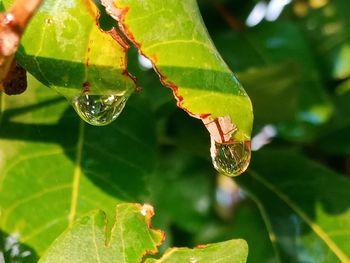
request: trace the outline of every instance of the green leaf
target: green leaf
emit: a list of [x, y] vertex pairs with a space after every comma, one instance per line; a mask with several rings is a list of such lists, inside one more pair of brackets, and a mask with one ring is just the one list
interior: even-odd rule
[[[134, 263], [141, 262], [144, 256], [151, 254], [155, 254], [159, 245], [163, 242], [164, 236], [164, 232], [150, 228], [150, 220], [154, 213], [153, 208], [149, 205], [129, 204], [119, 204], [116, 208], [116, 214], [115, 221], [110, 233], [106, 232], [107, 225], [105, 214], [100, 211], [95, 212], [80, 219], [69, 229], [64, 232], [51, 246], [39, 262], [127, 262]], [[247, 243], [243, 240], [231, 240], [229, 241], [206, 245], [201, 245], [194, 249], [182, 248], [173, 248], [166, 251], [162, 258], [158, 259], [153, 259], [149, 258], [144, 262], [214, 262], [246, 262], [248, 251]]]
[[[52, 91], [30, 78], [29, 83], [30, 89], [20, 97], [1, 97], [1, 110], [0, 147], [1, 151], [0, 176], [0, 227], [5, 235], [16, 236], [19, 241], [29, 246], [40, 256], [53, 240], [73, 222], [75, 218], [94, 209], [101, 209], [111, 216], [116, 203], [123, 201], [138, 201], [148, 194], [147, 178], [154, 171], [156, 158], [156, 146], [153, 115], [148, 104], [140, 95], [131, 98], [124, 112], [117, 121], [105, 127], [95, 127], [84, 124], [77, 116], [67, 102]], [[35, 262], [35, 257], [26, 262]]]
[[246, 87], [249, 87], [249, 93], [252, 100], [255, 111], [255, 122], [261, 124], [276, 123], [293, 119], [296, 116], [298, 108], [298, 90], [295, 88], [298, 82], [298, 75], [297, 70], [294, 64], [289, 63], [276, 66], [271, 66], [264, 68], [249, 68], [248, 70], [238, 73], [238, 77]]
[[198, 262], [209, 263], [215, 262], [222, 263], [245, 263], [248, 255], [248, 247], [247, 243], [243, 240], [233, 240], [214, 244], [205, 245], [201, 245], [196, 248], [192, 249], [184, 248], [174, 248], [167, 250], [163, 257], [157, 260], [155, 259], [147, 259], [144, 263], [166, 263], [189, 262], [194, 263]]
[[148, 205], [142, 206], [138, 204], [119, 204], [116, 208], [116, 213], [115, 220], [110, 234], [106, 232], [106, 218], [104, 213], [99, 211], [83, 217], [57, 239], [54, 242], [39, 262], [45, 263], [54, 262], [127, 262], [133, 263], [140, 262], [146, 254], [153, 254], [157, 252], [157, 248], [162, 242], [164, 238], [164, 232], [157, 230], [150, 229], [150, 221], [153, 214], [153, 208]]
[[126, 36], [139, 48], [141, 53], [151, 60], [165, 85], [172, 88], [179, 106], [196, 118], [202, 118], [209, 115], [213, 118], [224, 116], [229, 116], [238, 129], [235, 137], [240, 140], [249, 140], [253, 121], [252, 108], [249, 98], [240, 84], [220, 56], [210, 38], [203, 23], [195, 0], [177, 0], [165, 2], [161, 0], [143, 1], [123, 0], [115, 1], [107, 0], [102, 2], [107, 6], [107, 11], [118, 20]]
[[266, 223], [269, 229], [271, 240], [281, 249], [281, 262], [350, 262], [350, 237], [345, 229], [350, 229], [350, 212], [349, 208], [350, 192], [350, 181], [330, 170], [295, 153], [274, 150], [276, 151], [262, 151], [255, 154], [252, 165], [252, 170], [245, 176], [237, 180], [242, 187], [260, 204], [261, 211], [265, 216]]
[[[116, 32], [110, 33], [101, 31], [97, 23], [99, 12], [93, 1], [64, 0], [60, 1], [52, 0], [47, 0], [32, 19], [24, 35], [16, 58], [24, 68], [47, 86], [53, 88], [69, 99], [82, 94], [83, 90], [96, 95], [108, 94], [129, 95], [134, 89], [135, 85], [133, 80], [126, 72], [126, 56], [127, 46], [121, 39]], [[7, 8], [10, 4], [11, 0], [4, 0]]]

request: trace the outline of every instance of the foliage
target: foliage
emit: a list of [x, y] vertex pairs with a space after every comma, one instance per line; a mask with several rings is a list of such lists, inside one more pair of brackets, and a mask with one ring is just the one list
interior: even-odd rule
[[[350, 262], [350, 200], [349, 183], [350, 125], [348, 101], [350, 97], [349, 22], [347, 15], [350, 5], [346, 0], [322, 1], [296, 0], [286, 6], [281, 16], [275, 21], [263, 21], [251, 28], [244, 23], [258, 1], [198, 1], [207, 31], [194, 1], [116, 0], [117, 6], [125, 12], [108, 11], [121, 22], [122, 37], [135, 46], [126, 52], [128, 44], [109, 31], [117, 22], [106, 14], [102, 5], [95, 6], [92, 1], [59, 1], [47, 0], [29, 25], [16, 58], [28, 72], [28, 91], [19, 97], [1, 96], [0, 141], [0, 247], [6, 262], [35, 262], [41, 257], [41, 262], [99, 262], [119, 261], [122, 252], [125, 262], [141, 262], [145, 251], [156, 253], [162, 237], [160, 233], [150, 228], [151, 211], [139, 205], [125, 203], [151, 203], [155, 208], [154, 227], [165, 230], [167, 238], [156, 256], [147, 256], [144, 262], [179, 262], [184, 258], [189, 262], [213, 262], [212, 258], [226, 262], [245, 262], [248, 250], [244, 240], [249, 244], [248, 262]], [[236, 123], [245, 139], [250, 136], [252, 117], [250, 101], [229, 68], [235, 72], [253, 102], [254, 116], [252, 164], [246, 173], [235, 180], [218, 175], [212, 166], [209, 150], [210, 136], [199, 119], [205, 113], [215, 117], [228, 115]], [[57, 91], [69, 100], [81, 94], [83, 88], [88, 88], [92, 94], [132, 94], [123, 112], [115, 122], [105, 127], [93, 127], [81, 121], [70, 105]], [[139, 64], [138, 49], [152, 61], [162, 80], [153, 71]], [[193, 246], [215, 242], [192, 249], [179, 248], [167, 249], [174, 246]], [[99, 9], [103, 12], [99, 20], [102, 31], [94, 23]], [[131, 74], [136, 76], [141, 92], [134, 92], [135, 84]], [[123, 240], [129, 245], [123, 248], [118, 240]], [[261, 142], [269, 144], [262, 149], [258, 147]], [[7, 8], [11, 1], [0, 1]], [[111, 1], [101, 1], [108, 6]], [[173, 89], [163, 88], [161, 83]]]

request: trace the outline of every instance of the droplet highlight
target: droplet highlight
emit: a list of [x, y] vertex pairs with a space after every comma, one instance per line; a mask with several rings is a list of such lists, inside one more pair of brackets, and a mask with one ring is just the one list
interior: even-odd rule
[[234, 141], [226, 143], [219, 143], [212, 139], [211, 142], [211, 156], [213, 164], [216, 170], [221, 173], [228, 176], [237, 176], [243, 173], [248, 167], [250, 162], [251, 154], [251, 145], [250, 141]]
[[83, 120], [92, 125], [97, 126], [102, 126], [107, 125], [114, 121], [120, 114], [124, 108], [129, 96], [123, 95], [94, 95], [82, 94], [84, 95], [74, 97], [72, 100], [73, 107], [78, 114]]

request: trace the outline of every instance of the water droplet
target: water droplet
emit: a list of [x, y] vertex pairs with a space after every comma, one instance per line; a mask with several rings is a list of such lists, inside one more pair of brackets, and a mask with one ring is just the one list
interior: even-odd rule
[[115, 120], [119, 116], [123, 109], [129, 96], [121, 95], [88, 95], [84, 94], [84, 95], [74, 97], [72, 100], [72, 104], [75, 110], [82, 119], [88, 123], [95, 126], [101, 126], [109, 124]]
[[237, 176], [244, 172], [247, 168], [249, 164], [251, 155], [251, 145], [250, 141], [235, 141], [224, 143], [219, 143], [212, 139], [211, 142], [211, 155], [214, 167], [219, 172], [229, 176]]

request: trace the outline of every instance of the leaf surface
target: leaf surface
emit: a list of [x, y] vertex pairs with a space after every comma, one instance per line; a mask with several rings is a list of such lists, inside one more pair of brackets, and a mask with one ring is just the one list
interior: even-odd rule
[[220, 56], [210, 38], [203, 23], [195, 0], [157, 1], [144, 1], [122, 0], [114, 1], [106, 0], [101, 2], [107, 7], [107, 11], [119, 21], [121, 28], [129, 39], [139, 48], [140, 52], [150, 59], [160, 76], [161, 80], [166, 86], [171, 87], [180, 107], [193, 116], [199, 118], [210, 116], [214, 119], [218, 117], [229, 116], [238, 129], [235, 137], [240, 140], [249, 140], [253, 120], [252, 107], [248, 96], [236, 78]]
[[[130, 94], [134, 89], [135, 85], [133, 80], [126, 72], [126, 56], [127, 46], [116, 32], [103, 32], [98, 25], [98, 9], [92, 0], [47, 0], [43, 4], [30, 23], [23, 37], [17, 56], [18, 60], [22, 66], [44, 84], [56, 90], [69, 99], [79, 95], [83, 92], [96, 95], [109, 94]], [[4, 0], [5, 7], [9, 6], [12, 1]]]
[[157, 260], [155, 259], [149, 259], [144, 263], [168, 263], [187, 262], [194, 263], [198, 262], [205, 263], [210, 263], [214, 262], [223, 263], [245, 263], [247, 258], [248, 252], [248, 247], [247, 243], [243, 240], [229, 240], [231, 241], [222, 242], [214, 244], [204, 245], [199, 246], [193, 249], [183, 248], [174, 248], [167, 250], [163, 257]]
[[0, 152], [1, 156], [0, 171], [0, 225], [6, 239], [14, 237], [20, 242], [32, 248], [34, 258], [28, 258], [28, 262], [36, 262], [34, 253], [41, 255], [55, 238], [70, 225], [78, 217], [94, 209], [103, 209], [109, 216], [113, 214], [115, 204], [121, 201], [138, 201], [148, 194], [147, 178], [154, 171], [156, 146], [153, 116], [146, 101], [138, 95], [131, 98], [124, 112], [116, 122], [105, 127], [92, 127], [82, 122], [69, 105], [54, 92], [44, 87], [32, 78], [29, 79], [30, 90], [20, 97], [2, 97], [1, 107]]
[[116, 212], [115, 221], [111, 231], [108, 235], [109, 239], [106, 236], [106, 218], [104, 213], [100, 211], [95, 212], [78, 220], [73, 226], [59, 237], [40, 260], [41, 263], [58, 262], [128, 262], [132, 263], [141, 262], [144, 255], [157, 252], [157, 248], [164, 239], [164, 233], [159, 230], [150, 229], [150, 221], [153, 214], [153, 208], [148, 205], [142, 206], [138, 204], [119, 204], [116, 208]]

